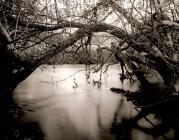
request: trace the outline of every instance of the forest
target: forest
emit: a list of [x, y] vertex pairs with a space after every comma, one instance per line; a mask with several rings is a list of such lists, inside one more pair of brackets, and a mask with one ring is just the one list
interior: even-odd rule
[[[138, 115], [133, 118], [128, 120], [124, 120], [120, 123], [114, 121], [111, 130], [118, 140], [122, 140], [120, 131], [129, 136], [126, 140], [130, 139], [129, 129], [132, 128], [138, 129], [157, 138], [178, 140], [179, 138], [179, 70], [179, 0], [98, 0], [94, 1], [90, 0], [83, 1], [73, 0], [65, 0], [61, 1], [55, 0], [0, 0], [0, 96], [0, 139], [5, 140], [15, 139], [20, 140], [21, 138], [18, 126], [15, 121], [22, 112], [19, 112], [13, 102], [12, 95], [13, 91], [19, 83], [26, 79], [35, 69], [44, 64], [53, 64], [72, 63], [71, 59], [81, 58], [75, 62], [88, 65], [98, 63], [97, 72], [106, 65], [120, 64], [122, 71], [120, 75], [121, 80], [129, 79], [132, 83], [137, 79], [140, 83], [140, 87], [138, 91], [134, 92], [116, 87], [111, 87], [111, 91], [117, 94], [121, 94], [138, 109]], [[152, 113], [161, 123], [157, 125], [149, 121], [153, 127], [147, 128], [141, 126], [136, 122]], [[151, 81], [151, 77], [159, 77], [156, 81]], [[66, 59], [55, 59], [62, 56]], [[172, 132], [173, 136], [169, 136]]]

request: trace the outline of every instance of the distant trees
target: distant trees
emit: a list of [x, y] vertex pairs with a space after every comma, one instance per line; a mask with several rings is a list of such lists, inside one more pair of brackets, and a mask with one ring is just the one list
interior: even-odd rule
[[[162, 81], [158, 80], [157, 82], [161, 82], [162, 88], [166, 89], [168, 95], [179, 94], [175, 89], [175, 84], [177, 83], [179, 75], [179, 64], [178, 60], [179, 46], [179, 25], [178, 20], [179, 16], [178, 5], [179, 4], [177, 0], [168, 1], [152, 0], [132, 0], [127, 2], [121, 1], [120, 2], [111, 0], [103, 1], [96, 1], [96, 3], [84, 3], [73, 4], [73, 1], [64, 1], [63, 5], [58, 4], [58, 1], [48, 0], [1, 0], [0, 3], [0, 64], [0, 92], [3, 96], [3, 101], [7, 93], [12, 92], [14, 88], [37, 68], [37, 67], [46, 62], [60, 52], [71, 51], [77, 53], [81, 50], [85, 50], [89, 58], [90, 56], [90, 48], [96, 45], [100, 44], [102, 48], [110, 51], [109, 55], [104, 58], [104, 64], [112, 55], [116, 55], [116, 63], [120, 61], [124, 64], [123, 67], [125, 69], [127, 78], [132, 78], [128, 71], [133, 72], [141, 83], [141, 87], [152, 87], [146, 73], [151, 71], [162, 77]], [[118, 43], [110, 49], [110, 42], [109, 44], [105, 42], [107, 40], [114, 40]], [[94, 36], [99, 34], [102, 39], [95, 39]], [[158, 90], [154, 92], [158, 95]]]

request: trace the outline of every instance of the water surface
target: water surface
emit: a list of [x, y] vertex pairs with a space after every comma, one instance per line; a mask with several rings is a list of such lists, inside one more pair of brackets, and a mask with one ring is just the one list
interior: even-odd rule
[[[100, 87], [92, 81], [98, 81], [100, 78], [100, 71], [94, 74], [92, 69], [88, 80], [86, 76], [87, 73], [84, 65], [56, 65], [54, 66], [44, 66], [39, 68], [30, 75], [26, 80], [19, 84], [14, 93], [14, 98], [17, 104], [22, 108], [25, 113], [21, 120], [24, 123], [35, 122], [39, 125], [47, 140], [86, 140], [84, 139], [93, 140], [112, 140], [116, 138], [109, 131], [115, 115], [117, 112], [117, 119], [119, 123], [122, 118], [130, 118], [136, 115], [136, 111], [130, 102], [127, 102], [125, 98], [110, 91], [110, 87], [120, 87], [125, 89], [136, 90], [137, 84], [131, 86], [127, 80], [122, 84], [119, 78], [120, 69], [118, 65], [111, 66], [105, 73], [102, 73], [101, 82], [102, 83]], [[142, 140], [149, 140], [150, 137], [136, 130], [131, 131], [133, 139]]]

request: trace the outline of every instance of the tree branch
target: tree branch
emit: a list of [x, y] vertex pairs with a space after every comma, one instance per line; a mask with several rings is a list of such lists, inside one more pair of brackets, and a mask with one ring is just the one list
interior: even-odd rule
[[[26, 27], [34, 29], [41, 31], [52, 31], [60, 29], [67, 27], [80, 28], [84, 27], [84, 24], [79, 23], [77, 22], [62, 20], [59, 24], [55, 24], [55, 25], [43, 23], [37, 22], [32, 21], [27, 19], [28, 20], [25, 20], [19, 19], [18, 24], [19, 26]], [[17, 17], [9, 16], [7, 18], [12, 24], [12, 21], [15, 25], [17, 19], [15, 18]]]
[[114, 2], [111, 0], [109, 1], [111, 2], [109, 2], [113, 9], [115, 10], [125, 17], [125, 18], [129, 23], [133, 23], [135, 28], [140, 29], [142, 26], [143, 25], [139, 22], [126, 11], [125, 9], [118, 5]]
[[106, 32], [119, 38], [128, 38], [131, 36], [128, 34], [123, 30], [115, 26], [113, 26], [108, 24], [100, 23], [102, 24], [87, 25], [84, 27], [79, 29], [75, 32], [69, 37], [68, 38], [63, 40], [54, 47], [49, 47], [49, 49], [46, 53], [45, 55], [40, 58], [36, 60], [35, 59], [35, 64], [38, 65], [43, 64], [41, 63], [45, 62], [58, 53], [69, 47], [69, 46], [74, 44], [77, 41], [82, 38], [86, 36], [88, 36], [92, 33], [97, 32]]
[[0, 35], [2, 43], [7, 44], [12, 41], [11, 40], [11, 39], [8, 33], [2, 24], [0, 22]]

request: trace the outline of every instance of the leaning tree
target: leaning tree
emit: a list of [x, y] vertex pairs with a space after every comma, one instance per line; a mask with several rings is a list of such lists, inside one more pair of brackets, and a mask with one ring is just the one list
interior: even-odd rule
[[[58, 0], [12, 0], [1, 0], [0, 3], [0, 66], [0, 93], [1, 111], [11, 100], [12, 92], [18, 84], [30, 75], [36, 68], [45, 63], [60, 52], [66, 53], [70, 50], [76, 53], [82, 48], [93, 47], [93, 42], [94, 36], [98, 33], [103, 33], [108, 34], [108, 38], [115, 38], [117, 43], [106, 46], [100, 42], [102, 47], [110, 52], [110, 56], [106, 56], [106, 61], [100, 62], [99, 69], [103, 67], [105, 62], [113, 55], [116, 59], [115, 63], [119, 63], [123, 70], [121, 74], [122, 80], [127, 78], [132, 81], [137, 78], [140, 82], [140, 89], [134, 93], [116, 88], [111, 88], [112, 91], [119, 93], [124, 93], [126, 97], [136, 105], [141, 108], [141, 112], [133, 119], [126, 122], [147, 133], [154, 133], [159, 127], [161, 130], [160, 134], [167, 132], [168, 128], [162, 124], [151, 129], [146, 129], [139, 126], [136, 122], [150, 113], [152, 113], [161, 118], [164, 122], [169, 123], [169, 119], [166, 117], [165, 113], [169, 112], [172, 119], [172, 123], [168, 125], [175, 131], [179, 130], [177, 124], [178, 120], [175, 116], [179, 114], [176, 111], [172, 112], [170, 108], [178, 109], [178, 92], [176, 86], [178, 80], [179, 72], [178, 52], [179, 38], [179, 24], [178, 20], [179, 14], [177, 0], [164, 1], [160, 0], [130, 0], [126, 3], [122, 1], [110, 0], [103, 0], [80, 3], [77, 1], [63, 1], [63, 3], [59, 3]], [[121, 126], [117, 124], [115, 131], [119, 128]], [[153, 77], [155, 77], [155, 82], [151, 82]]]

